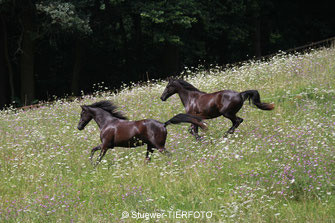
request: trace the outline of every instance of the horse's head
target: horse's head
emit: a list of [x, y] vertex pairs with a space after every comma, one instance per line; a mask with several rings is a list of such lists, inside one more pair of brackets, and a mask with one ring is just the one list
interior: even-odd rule
[[78, 127], [76, 127], [80, 130], [83, 130], [88, 123], [92, 120], [93, 116], [89, 110], [89, 107], [85, 105], [82, 105], [81, 108], [82, 108], [80, 120], [78, 124]]
[[177, 82], [173, 79], [169, 79], [169, 81], [162, 95], [161, 94], [161, 99], [162, 101], [166, 101], [169, 97], [176, 93], [177, 93], [177, 87], [175, 82]]

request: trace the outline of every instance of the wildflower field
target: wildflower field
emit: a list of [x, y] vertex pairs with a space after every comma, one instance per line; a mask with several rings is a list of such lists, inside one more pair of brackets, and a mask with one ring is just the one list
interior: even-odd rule
[[[158, 81], [124, 88], [116, 93], [102, 87], [95, 94], [71, 101], [62, 98], [40, 108], [24, 111], [7, 109], [0, 112], [0, 222], [284, 222], [335, 222], [335, 48], [327, 48], [300, 54], [285, 55], [281, 53], [266, 61], [252, 61], [230, 68], [214, 67], [208, 71], [201, 68], [184, 71], [184, 79], [203, 91], [212, 92], [224, 89], [243, 91], [250, 89], [259, 90], [263, 102], [272, 102], [276, 105], [274, 111], [262, 111], [246, 103], [238, 114], [244, 121], [232, 136], [222, 137], [231, 125], [229, 120], [222, 117], [206, 121], [209, 127], [208, 131], [200, 133], [202, 140], [197, 142], [188, 131], [189, 125], [168, 125], [168, 136], [166, 148], [172, 153], [170, 157], [155, 151], [149, 165], [144, 162], [146, 146], [133, 149], [117, 148], [108, 151], [102, 162], [94, 169], [88, 159], [91, 149], [100, 143], [99, 130], [95, 122], [91, 121], [82, 132], [77, 129], [82, 104], [89, 104], [105, 99], [114, 101], [130, 120], [152, 118], [163, 122], [185, 111], [178, 96], [174, 95], [164, 103], [159, 98], [168, 82]], [[145, 213], [155, 214], [159, 213], [164, 216], [145, 215]]]

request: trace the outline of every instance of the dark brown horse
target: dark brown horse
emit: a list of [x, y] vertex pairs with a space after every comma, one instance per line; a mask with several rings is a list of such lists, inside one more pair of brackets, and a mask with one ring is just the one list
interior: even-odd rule
[[[171, 96], [177, 93], [179, 96], [185, 108], [187, 114], [199, 117], [203, 119], [210, 119], [215, 118], [221, 115], [231, 120], [233, 126], [226, 132], [232, 134], [239, 125], [243, 122], [242, 118], [236, 116], [236, 114], [241, 108], [245, 100], [249, 99], [257, 108], [264, 110], [270, 110], [274, 109], [274, 104], [262, 103], [260, 100], [260, 96], [257, 90], [248, 90], [241, 93], [230, 90], [224, 90], [212, 93], [206, 93], [199, 90], [184, 80], [176, 79], [170, 79], [161, 97], [162, 102], [166, 100]], [[190, 130], [191, 134], [195, 136], [198, 140], [199, 137], [198, 132], [198, 127], [192, 124]]]
[[176, 124], [184, 122], [191, 123], [197, 127], [206, 128], [206, 124], [201, 121], [201, 118], [186, 114], [179, 114], [164, 123], [152, 119], [148, 119], [136, 121], [129, 121], [121, 112], [117, 111], [117, 107], [110, 101], [101, 101], [90, 105], [85, 105], [81, 106], [82, 110], [80, 120], [78, 124], [78, 129], [83, 130], [88, 123], [93, 119], [95, 120], [99, 127], [100, 131], [100, 138], [102, 143], [92, 149], [90, 157], [91, 162], [95, 151], [101, 150], [100, 154], [97, 160], [97, 164], [101, 161], [109, 148], [120, 147], [127, 147], [127, 148], [140, 146], [147, 144], [146, 160], [150, 161], [149, 152], [153, 153], [153, 148], [157, 148], [161, 152], [169, 153], [165, 148], [165, 144], [167, 135], [167, 131], [166, 126], [170, 124]]

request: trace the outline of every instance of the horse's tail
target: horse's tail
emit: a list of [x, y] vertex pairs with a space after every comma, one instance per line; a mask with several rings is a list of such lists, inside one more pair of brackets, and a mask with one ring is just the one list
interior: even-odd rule
[[196, 116], [180, 113], [182, 114], [178, 114], [169, 120], [164, 123], [164, 126], [166, 126], [170, 124], [188, 123], [190, 123], [198, 126], [204, 130], [208, 129], [207, 128], [207, 124], [203, 122], [201, 118]]
[[259, 109], [266, 110], [273, 110], [274, 108], [274, 104], [264, 103], [261, 102], [259, 92], [256, 90], [246, 90], [248, 91], [240, 92], [240, 93], [244, 101], [248, 99], [249, 99], [249, 104], [251, 99], [253, 104], [257, 106]]

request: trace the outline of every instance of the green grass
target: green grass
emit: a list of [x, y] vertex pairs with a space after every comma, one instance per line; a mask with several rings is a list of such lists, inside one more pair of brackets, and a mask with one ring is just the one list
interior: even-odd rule
[[[208, 120], [209, 130], [201, 133], [203, 140], [199, 143], [189, 134], [187, 125], [169, 125], [166, 148], [172, 153], [171, 158], [155, 152], [149, 165], [144, 162], [146, 146], [134, 149], [118, 148], [109, 151], [97, 168], [93, 168], [88, 159], [91, 148], [99, 144], [99, 130], [93, 120], [82, 132], [77, 130], [81, 105], [103, 100], [113, 100], [131, 120], [149, 118], [164, 121], [185, 110], [176, 94], [163, 103], [159, 98], [167, 83], [163, 81], [127, 87], [115, 94], [107, 91], [99, 91], [95, 94], [72, 102], [61, 100], [34, 110], [20, 111], [9, 109], [0, 112], [0, 222], [151, 222], [159, 221], [168, 222], [333, 222], [335, 218], [335, 149], [335, 48], [314, 50], [307, 54], [286, 55], [280, 54], [265, 62], [255, 61], [224, 70], [217, 66], [209, 70], [185, 71], [186, 80], [202, 90], [209, 92], [225, 89], [240, 91], [257, 88], [263, 101], [276, 103], [274, 111], [262, 111], [251, 106], [246, 102], [238, 115], [245, 120], [233, 135], [222, 137], [231, 125], [229, 120], [222, 118]], [[145, 213], [166, 213], [162, 219], [145, 217]], [[131, 215], [122, 220], [122, 214], [125, 210]], [[206, 213], [212, 218], [198, 217], [199, 213]], [[197, 215], [185, 217], [182, 213], [193, 214]], [[144, 218], [135, 219], [139, 212]]]

